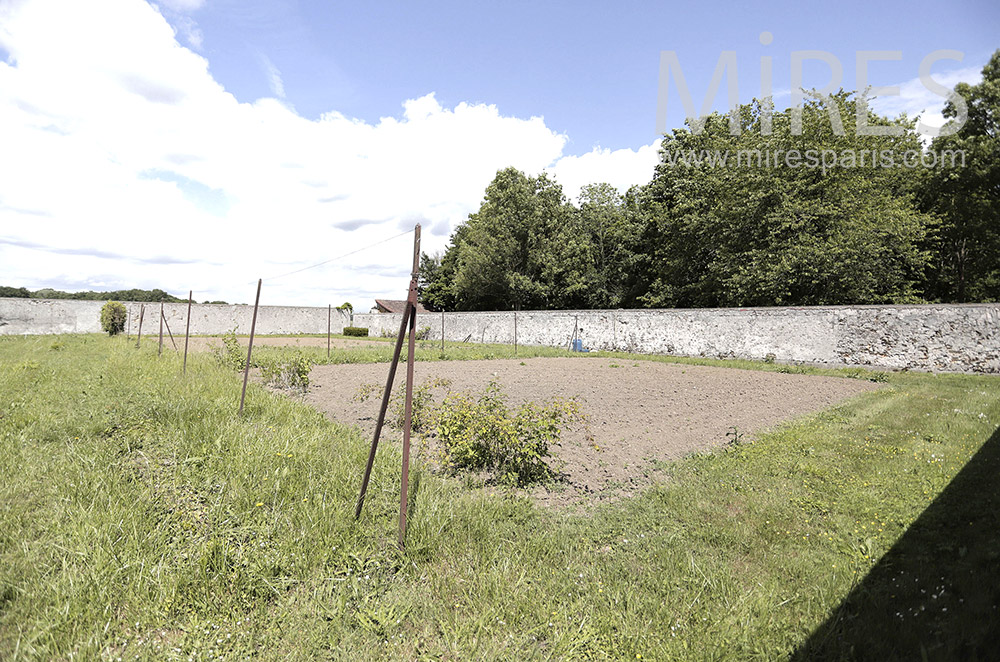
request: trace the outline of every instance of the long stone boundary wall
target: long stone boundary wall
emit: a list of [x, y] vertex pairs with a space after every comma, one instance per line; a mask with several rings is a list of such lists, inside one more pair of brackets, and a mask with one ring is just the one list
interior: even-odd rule
[[[516, 313], [517, 339], [519, 344], [569, 347], [575, 331], [584, 348], [697, 357], [766, 359], [771, 355], [776, 361], [835, 366], [855, 366], [932, 371], [1000, 373], [1000, 304], [970, 304], [964, 305], [854, 306], [665, 310], [534, 311]], [[444, 334], [447, 340], [510, 344], [514, 342], [515, 312], [472, 312], [444, 314]], [[355, 326], [369, 326], [371, 336], [398, 331], [400, 315], [355, 314]], [[439, 312], [418, 316], [417, 328], [428, 327], [427, 338], [441, 340], [442, 317]]]
[[[761, 359], [821, 365], [1000, 374], [1000, 304], [969, 304], [963, 305], [856, 306], [667, 310], [528, 311], [516, 312], [517, 341], [522, 345], [569, 346], [575, 332], [585, 348], [686, 356]], [[99, 314], [103, 302], [93, 301], [0, 298], [0, 335], [23, 334], [100, 333]], [[514, 343], [515, 312], [456, 312], [419, 314], [417, 324], [429, 340], [441, 340], [443, 319], [445, 338], [449, 341], [510, 344]], [[328, 309], [321, 307], [260, 306], [256, 332], [263, 334], [326, 333]], [[192, 334], [219, 334], [236, 327], [240, 334], [249, 333], [253, 307], [248, 305], [192, 305]], [[369, 327], [371, 335], [393, 335], [399, 330], [399, 314], [354, 314], [354, 326]], [[175, 336], [184, 332], [186, 303], [164, 305], [166, 319]], [[158, 333], [158, 304], [145, 304], [144, 334]], [[332, 329], [337, 334], [351, 321], [345, 311], [333, 310]], [[141, 303], [127, 303], [130, 332], [136, 332]]]
[[[0, 298], [0, 335], [27, 334], [100, 333], [100, 311], [104, 301], [24, 299], [20, 298]], [[323, 307], [259, 306], [256, 332], [260, 334], [282, 334], [327, 333], [328, 309]], [[239, 334], [249, 334], [253, 311], [253, 305], [192, 304], [191, 334], [220, 334], [235, 328]], [[159, 330], [159, 303], [145, 303], [125, 302], [128, 313], [128, 326], [132, 335], [137, 332], [141, 307], [145, 307], [143, 318], [143, 334], [157, 334]], [[164, 316], [174, 337], [184, 334], [187, 311], [187, 303], [166, 303], [164, 307]], [[334, 333], [339, 333], [351, 318], [347, 312], [333, 309], [331, 326]]]

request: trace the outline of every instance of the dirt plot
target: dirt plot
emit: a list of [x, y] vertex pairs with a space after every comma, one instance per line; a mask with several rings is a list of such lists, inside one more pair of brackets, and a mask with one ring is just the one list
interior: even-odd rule
[[[266, 346], [283, 347], [317, 347], [326, 348], [328, 340], [324, 337], [285, 337], [259, 336], [254, 339], [254, 347]], [[222, 339], [218, 337], [190, 337], [189, 342], [189, 351], [209, 351], [214, 347], [221, 347]], [[384, 343], [373, 340], [346, 338], [331, 338], [331, 348], [338, 349], [379, 345]], [[243, 348], [248, 346], [249, 337], [237, 337]], [[175, 336], [178, 348], [183, 351], [183, 332], [179, 338]], [[153, 341], [157, 341], [158, 334], [148, 335], [144, 334], [144, 339], [152, 337]], [[170, 341], [165, 334], [165, 345], [170, 347]]]
[[[532, 358], [523, 360], [451, 361], [415, 364], [415, 383], [438, 378], [450, 381], [450, 391], [479, 392], [494, 378], [513, 403], [544, 400], [554, 397], [577, 398], [588, 421], [572, 426], [555, 449], [553, 465], [566, 479], [552, 489], [537, 489], [534, 494], [544, 503], [574, 502], [585, 496], [600, 499], [621, 497], [649, 483], [657, 461], [673, 460], [695, 451], [722, 446], [731, 440], [734, 429], [746, 439], [785, 420], [819, 410], [859, 393], [878, 388], [876, 384], [861, 380], [616, 359], [584, 358]], [[306, 402], [342, 422], [359, 425], [372, 434], [382, 392], [360, 403], [355, 397], [362, 384], [384, 384], [388, 368], [385, 363], [314, 366]], [[400, 365], [393, 394], [402, 390], [406, 366]], [[382, 439], [401, 439], [400, 431], [387, 427]], [[435, 401], [439, 404], [447, 389], [436, 388]]]

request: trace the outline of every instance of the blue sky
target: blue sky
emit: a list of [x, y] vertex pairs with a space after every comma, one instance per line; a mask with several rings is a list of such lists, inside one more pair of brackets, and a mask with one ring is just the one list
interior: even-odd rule
[[[873, 65], [871, 83], [888, 85], [916, 78], [920, 59], [935, 49], [962, 50], [966, 55], [964, 63], [940, 62], [935, 71], [982, 65], [1000, 44], [1000, 3], [986, 1], [941, 3], [806, 2], [740, 3], [693, 3], [503, 2], [401, 2], [363, 3], [240, 0], [207, 3], [194, 15], [204, 36], [204, 50], [216, 78], [240, 99], [251, 100], [271, 93], [264, 57], [280, 72], [287, 101], [306, 117], [315, 118], [332, 109], [369, 121], [397, 113], [401, 100], [435, 92], [442, 105], [451, 106], [463, 101], [496, 104], [503, 113], [520, 117], [543, 116], [549, 127], [570, 137], [566, 153], [581, 154], [598, 145], [611, 149], [636, 148], [654, 140], [659, 51], [676, 51], [696, 101], [703, 99], [721, 51], [737, 51], [742, 102], [760, 94], [760, 57], [774, 57], [775, 90], [789, 89], [790, 53], [797, 50], [823, 50], [834, 54], [845, 66], [845, 88], [853, 89], [856, 50], [901, 51], [902, 60]], [[824, 64], [808, 63], [805, 84], [824, 85], [830, 73]], [[678, 107], [669, 116], [669, 126], [681, 125], [684, 115]], [[761, 46], [758, 36], [768, 30], [774, 37], [770, 46]]]
[[[973, 80], [1000, 42], [1000, 10], [995, 3], [774, 3], [760, 7], [667, 3], [355, 3], [277, 0], [0, 0], [0, 283], [31, 288], [89, 289], [160, 288], [179, 294], [193, 288], [199, 300], [251, 301], [256, 280], [322, 262], [322, 267], [264, 281], [263, 303], [322, 305], [348, 300], [366, 310], [375, 297], [397, 298], [405, 293], [412, 237], [399, 234], [421, 222], [426, 252], [442, 251], [451, 232], [475, 210], [496, 170], [509, 166], [554, 176], [572, 201], [586, 183], [608, 181], [621, 190], [649, 181], [657, 160], [656, 115], [661, 51], [676, 52], [696, 104], [700, 106], [722, 51], [736, 52], [742, 103], [760, 94], [760, 57], [772, 57], [776, 103], [787, 103], [793, 51], [829, 51], [844, 67], [843, 87], [853, 90], [857, 50], [900, 51], [900, 60], [872, 64], [870, 83], [901, 86], [902, 95], [882, 100], [879, 112], [921, 114], [932, 125], [944, 101], [917, 81], [919, 61], [936, 49], [961, 51], [963, 60], [937, 62], [933, 75], [948, 86]], [[804, 86], [824, 86], [831, 75], [823, 63], [811, 62], [804, 67]], [[684, 109], [670, 102], [666, 125], [683, 125]], [[725, 94], [719, 93], [713, 108], [725, 110]], [[765, 30], [774, 36], [769, 46], [759, 40]]]

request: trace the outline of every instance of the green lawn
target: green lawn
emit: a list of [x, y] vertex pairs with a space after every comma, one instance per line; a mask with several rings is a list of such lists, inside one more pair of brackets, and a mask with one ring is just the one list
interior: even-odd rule
[[[634, 499], [579, 512], [543, 511], [515, 492], [485, 493], [416, 468], [407, 552], [396, 550], [399, 452], [391, 442], [381, 446], [363, 517], [354, 523], [353, 511], [369, 441], [355, 430], [331, 423], [304, 405], [252, 385], [243, 418], [236, 415], [240, 378], [207, 353], [192, 355], [184, 378], [178, 355], [99, 336], [0, 337], [0, 660], [187, 659], [663, 659], [997, 659], [1000, 654], [1000, 377], [890, 374], [885, 387], [725, 451], [655, 466], [659, 483]], [[389, 348], [338, 350], [336, 361], [386, 360]], [[501, 348], [449, 346], [449, 358], [501, 357]], [[741, 369], [789, 370], [780, 366], [740, 362]], [[420, 358], [441, 358], [440, 348], [427, 346]]]

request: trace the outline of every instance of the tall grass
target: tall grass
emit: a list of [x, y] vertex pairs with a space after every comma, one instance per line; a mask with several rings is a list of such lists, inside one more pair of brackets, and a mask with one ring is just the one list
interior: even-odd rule
[[[485, 493], [415, 468], [407, 551], [395, 549], [399, 454], [389, 438], [381, 447], [362, 520], [353, 522], [353, 508], [369, 440], [292, 400], [251, 386], [244, 416], [235, 415], [240, 379], [206, 354], [190, 356], [186, 378], [176, 356], [126, 344], [120, 337], [0, 338], [0, 588], [0, 659], [588, 659], [774, 659], [791, 654], [819, 629], [994, 433], [1000, 420], [1000, 379], [974, 376], [889, 375], [887, 387], [784, 426], [750, 443], [668, 464], [648, 460], [657, 485], [627, 501], [572, 512], [541, 510], [517, 492]], [[913, 620], [898, 658], [920, 660], [920, 649], [950, 653], [940, 642], [975, 635], [979, 651], [988, 651], [988, 625], [969, 636], [969, 623], [988, 618], [990, 611], [964, 611], [955, 598], [960, 619]], [[931, 565], [955, 564], [972, 577], [994, 577], [996, 558], [954, 550], [929, 559]], [[996, 538], [1000, 520], [994, 509], [969, 515], [972, 527]], [[874, 586], [869, 597], [894, 603], [903, 592]], [[906, 593], [907, 604], [932, 604], [932, 598]], [[886, 623], [872, 620], [872, 635], [885, 637]], [[830, 658], [858, 656], [826, 647]]]

